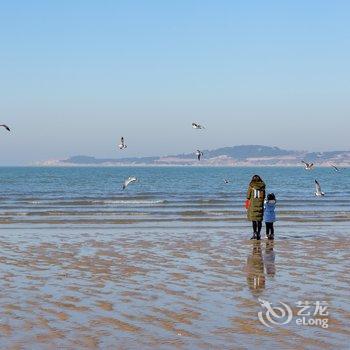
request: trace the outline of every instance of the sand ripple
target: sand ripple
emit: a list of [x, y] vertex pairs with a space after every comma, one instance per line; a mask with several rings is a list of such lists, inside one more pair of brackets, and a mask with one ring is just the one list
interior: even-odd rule
[[[349, 319], [349, 286], [348, 281], [350, 236], [344, 232], [313, 231], [312, 226], [306, 230], [299, 229], [284, 236], [282, 228], [277, 234], [280, 238], [273, 242], [255, 244], [247, 239], [249, 235], [236, 230], [184, 229], [120, 230], [78, 230], [68, 229], [0, 231], [0, 310], [0, 349], [37, 349], [155, 349], [251, 349], [255, 348], [312, 349], [346, 349]], [[258, 297], [273, 302], [283, 301], [292, 304], [300, 300], [324, 300], [329, 303], [330, 329], [315, 327], [299, 328], [294, 324], [270, 329], [259, 323], [257, 313], [261, 310]]]

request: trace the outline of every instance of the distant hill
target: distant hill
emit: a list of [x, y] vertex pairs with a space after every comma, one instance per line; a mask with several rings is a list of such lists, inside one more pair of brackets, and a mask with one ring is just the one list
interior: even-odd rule
[[203, 150], [204, 155], [200, 163], [197, 159], [194, 153], [181, 154], [165, 156], [112, 158], [100, 159], [90, 156], [75, 156], [62, 160], [51, 160], [39, 163], [38, 165], [53, 166], [113, 166], [148, 165], [156, 166], [167, 165], [190, 165], [221, 166], [291, 166], [300, 165], [301, 159], [310, 162], [314, 162], [321, 166], [325, 166], [331, 164], [335, 164], [341, 166], [350, 166], [350, 151], [309, 152], [305, 151], [301, 151], [285, 150], [277, 147], [273, 147], [258, 145], [239, 145], [241, 146], [226, 147], [213, 150]]
[[237, 160], [245, 160], [252, 157], [274, 157], [291, 155], [295, 155], [297, 153], [294, 151], [289, 151], [281, 149], [277, 147], [272, 147], [257, 145], [250, 145], [246, 146], [242, 145], [243, 146], [238, 146], [221, 148], [213, 150], [206, 151], [207, 156], [211, 158], [215, 157], [226, 156], [230, 157]]

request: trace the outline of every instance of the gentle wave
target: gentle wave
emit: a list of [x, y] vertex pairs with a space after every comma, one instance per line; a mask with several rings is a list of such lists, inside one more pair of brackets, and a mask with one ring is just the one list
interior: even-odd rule
[[[87, 219], [81, 218], [74, 219], [70, 218], [52, 219], [50, 220], [41, 218], [36, 220], [34, 218], [29, 220], [16, 220], [9, 218], [4, 218], [0, 219], [0, 224], [5, 225], [45, 225], [56, 226], [58, 227], [64, 225], [96, 225], [99, 227], [111, 225], [146, 225], [145, 227], [156, 224], [158, 228], [165, 227], [162, 225], [187, 223], [189, 225], [196, 224], [203, 225], [203, 227], [210, 223], [214, 223], [223, 225], [232, 223], [241, 224], [245, 227], [248, 225], [247, 221], [241, 218], [227, 217], [222, 218], [206, 217], [207, 218], [199, 217], [184, 217], [182, 218], [167, 218], [137, 219], [133, 218], [117, 219], [95, 219], [91, 218]], [[334, 218], [313, 218], [295, 217], [284, 219], [279, 221], [284, 227], [286, 223], [311, 224], [323, 225], [327, 223], [331, 224], [335, 222], [340, 223], [349, 223], [349, 217], [345, 218], [338, 217]]]
[[94, 200], [73, 200], [59, 201], [61, 200], [55, 201], [51, 200], [31, 201], [19, 201], [18, 204], [40, 205], [44, 205], [51, 206], [49, 205], [64, 206], [79, 206], [100, 205], [120, 204], [143, 205], [147, 205], [167, 203], [167, 200], [142, 200], [134, 199], [136, 200], [131, 199], [115, 200], [104, 199], [100, 200], [96, 199]]

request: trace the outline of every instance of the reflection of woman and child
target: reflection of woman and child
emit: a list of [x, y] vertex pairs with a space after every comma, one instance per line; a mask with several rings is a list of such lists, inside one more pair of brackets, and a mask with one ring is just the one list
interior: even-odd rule
[[274, 277], [276, 272], [275, 266], [275, 262], [274, 241], [268, 240], [265, 247], [265, 254], [263, 255], [260, 241], [255, 241], [253, 244], [253, 248], [247, 259], [247, 281], [249, 288], [252, 292], [257, 294], [262, 291], [265, 287], [265, 270], [268, 277]]
[[[246, 205], [248, 221], [252, 221], [253, 233], [251, 239], [255, 240], [253, 244], [253, 249], [247, 260], [247, 282], [250, 289], [253, 293], [258, 293], [265, 288], [265, 271], [268, 276], [275, 276], [275, 268], [274, 237], [274, 223], [276, 220], [275, 210], [276, 202], [276, 196], [272, 193], [268, 194], [266, 201], [265, 198], [265, 184], [259, 175], [254, 175], [248, 187]], [[262, 221], [264, 220], [266, 228], [266, 238], [267, 238], [264, 257], [263, 257], [260, 241], [261, 237]]]

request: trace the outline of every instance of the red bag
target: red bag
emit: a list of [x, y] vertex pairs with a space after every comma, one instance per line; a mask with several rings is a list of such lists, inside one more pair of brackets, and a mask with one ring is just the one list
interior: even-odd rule
[[245, 203], [245, 208], [248, 209], [250, 208], [251, 202], [248, 198]]

